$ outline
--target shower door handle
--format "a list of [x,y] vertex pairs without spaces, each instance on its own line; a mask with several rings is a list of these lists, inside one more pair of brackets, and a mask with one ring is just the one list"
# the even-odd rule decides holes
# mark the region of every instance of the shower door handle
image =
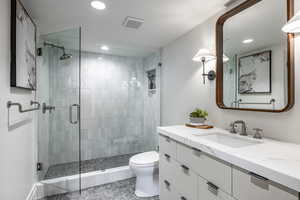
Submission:
[[[70,106],[69,109],[69,120],[71,124],[78,124],[79,120],[80,105],[76,104],[74,104]],[[76,107],[77,109],[77,113],[76,111],[77,115],[76,121],[73,121],[73,108]]]

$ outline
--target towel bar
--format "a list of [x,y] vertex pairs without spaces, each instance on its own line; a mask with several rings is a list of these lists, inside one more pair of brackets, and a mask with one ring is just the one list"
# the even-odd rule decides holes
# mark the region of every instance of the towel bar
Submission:
[[36,108],[28,109],[23,110],[23,108],[21,104],[19,103],[13,103],[12,101],[8,101],[7,104],[7,108],[9,109],[13,106],[17,106],[20,113],[31,112],[31,111],[35,111],[40,109],[40,103],[35,101],[31,101],[30,103],[31,107],[33,105],[37,105],[37,107]]

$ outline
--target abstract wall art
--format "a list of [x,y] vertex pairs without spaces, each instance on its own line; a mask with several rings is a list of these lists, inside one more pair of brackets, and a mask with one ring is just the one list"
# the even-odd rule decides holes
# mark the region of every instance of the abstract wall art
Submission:
[[267,93],[271,93],[271,78],[272,56],[272,51],[264,51],[262,52],[253,54],[245,56],[239,58],[238,71],[238,88],[239,94],[252,94]]
[[22,4],[19,0],[12,0],[11,7],[11,69],[11,86],[13,87],[25,89],[30,90],[36,90],[36,26],[34,22]]

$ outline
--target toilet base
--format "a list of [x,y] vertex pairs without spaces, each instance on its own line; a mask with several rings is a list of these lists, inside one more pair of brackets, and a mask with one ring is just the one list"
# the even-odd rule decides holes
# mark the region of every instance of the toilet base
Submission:
[[149,176],[137,177],[136,182],[135,195],[138,197],[149,197],[158,196],[159,194],[159,184],[158,173],[157,175],[151,176]]

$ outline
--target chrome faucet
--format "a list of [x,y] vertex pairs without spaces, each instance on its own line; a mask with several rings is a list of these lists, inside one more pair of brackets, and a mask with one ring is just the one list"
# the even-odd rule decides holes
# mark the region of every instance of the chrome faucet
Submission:
[[246,129],[246,123],[242,120],[238,120],[234,122],[233,123],[233,130],[235,130],[231,133],[236,133],[235,128],[234,128],[236,124],[241,124],[242,128],[241,126],[241,130],[240,135],[243,136],[247,136],[248,135]]
[[263,129],[257,128],[252,129],[256,132],[255,133],[253,137],[253,138],[258,139],[262,139],[263,138],[262,135]]
[[229,132],[233,134],[234,134],[238,133],[236,132],[234,123],[232,123],[234,122],[230,123],[230,127]]
[[48,109],[50,114],[51,113],[53,109],[54,110],[55,110],[55,106],[47,106],[46,103],[43,103],[42,109],[42,113],[45,114]]

